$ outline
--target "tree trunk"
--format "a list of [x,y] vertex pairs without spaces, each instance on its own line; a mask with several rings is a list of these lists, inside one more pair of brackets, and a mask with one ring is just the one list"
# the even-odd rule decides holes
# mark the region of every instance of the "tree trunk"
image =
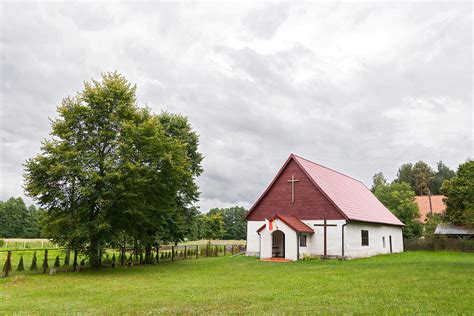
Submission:
[[152,262],[152,245],[149,243],[147,243],[145,247],[145,263],[147,264],[151,264]]
[[77,269],[77,249],[75,249],[74,252],[73,268],[74,273]]
[[97,270],[100,266],[100,261],[99,254],[100,250],[98,238],[96,236],[92,236],[90,240],[89,257],[90,263],[90,267]]

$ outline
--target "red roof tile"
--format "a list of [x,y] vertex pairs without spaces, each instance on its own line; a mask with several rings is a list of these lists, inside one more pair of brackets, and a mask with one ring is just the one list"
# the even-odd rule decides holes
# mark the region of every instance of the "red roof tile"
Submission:
[[366,222],[383,223],[395,225],[403,225],[403,223],[374,196],[372,192],[360,181],[348,176],[300,157],[292,154],[291,155],[312,180],[314,184],[320,188],[335,205],[349,220]]
[[[306,233],[314,233],[314,230],[299,219],[295,216],[290,216],[277,214],[268,221],[272,221],[276,219],[279,219],[287,225],[292,229],[297,232]],[[265,225],[264,225],[258,229],[257,232],[259,232],[265,228]]]
[[[418,206],[420,215],[420,221],[423,223],[430,212],[430,207],[429,196],[417,196],[416,195],[415,200]],[[436,214],[440,214],[444,213],[446,209],[446,205],[444,204],[443,199],[446,197],[442,195],[432,195],[431,198],[432,211]]]

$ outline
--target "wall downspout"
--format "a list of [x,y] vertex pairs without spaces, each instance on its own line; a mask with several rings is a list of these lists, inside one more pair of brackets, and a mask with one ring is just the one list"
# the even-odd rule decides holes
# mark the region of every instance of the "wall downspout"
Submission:
[[301,234],[300,232],[298,235],[297,233],[297,260],[301,259],[300,258],[299,242]]
[[344,251],[345,247],[345,242],[344,238],[345,226],[349,224],[349,222],[346,222],[346,223],[342,225],[342,259],[344,259],[344,255],[345,255]]
[[262,258],[261,255],[261,236],[260,232],[258,232],[259,238],[259,258],[261,259]]

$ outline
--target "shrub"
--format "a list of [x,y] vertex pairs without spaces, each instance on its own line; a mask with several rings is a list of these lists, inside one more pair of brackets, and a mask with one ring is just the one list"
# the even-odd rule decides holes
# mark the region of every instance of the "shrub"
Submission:
[[60,266],[60,260],[59,255],[58,255],[55,260],[54,266],[55,268],[59,268]]
[[70,249],[66,250],[64,262],[64,266],[69,266],[70,262],[70,250],[68,250]]
[[112,263],[111,263],[113,268],[115,268],[116,262],[115,252],[112,257]]
[[83,267],[85,266],[85,259],[82,259],[80,262],[80,266]]
[[44,254],[44,258],[42,266],[43,268],[43,273],[47,273],[46,272],[49,267],[48,262],[48,250],[46,249]]
[[8,251],[7,258],[3,268],[4,276],[5,277],[7,277],[9,273],[10,272],[12,267],[11,266],[11,251]]
[[17,271],[24,271],[24,266],[23,255],[21,255],[18,266],[17,267]]
[[30,271],[37,270],[37,260],[36,251],[35,251],[33,256],[32,261],[30,268]]
[[5,245],[5,241],[2,239],[0,239],[0,247],[4,247]]

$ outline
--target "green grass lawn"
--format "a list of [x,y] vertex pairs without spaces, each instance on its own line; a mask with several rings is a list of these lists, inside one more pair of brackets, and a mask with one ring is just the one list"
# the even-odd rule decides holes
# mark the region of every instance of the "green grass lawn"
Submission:
[[398,314],[403,313],[474,314],[474,254],[439,252],[407,252],[402,254],[388,255],[349,261],[304,261],[289,263],[260,262],[251,257],[223,257],[171,262],[150,266],[135,266],[131,268],[108,268],[98,272],[64,273],[53,275],[16,275],[6,279],[0,279],[0,314],[24,313],[29,314],[62,314],[67,313],[106,314],[132,313],[136,314],[167,313],[302,313],[343,313]]

